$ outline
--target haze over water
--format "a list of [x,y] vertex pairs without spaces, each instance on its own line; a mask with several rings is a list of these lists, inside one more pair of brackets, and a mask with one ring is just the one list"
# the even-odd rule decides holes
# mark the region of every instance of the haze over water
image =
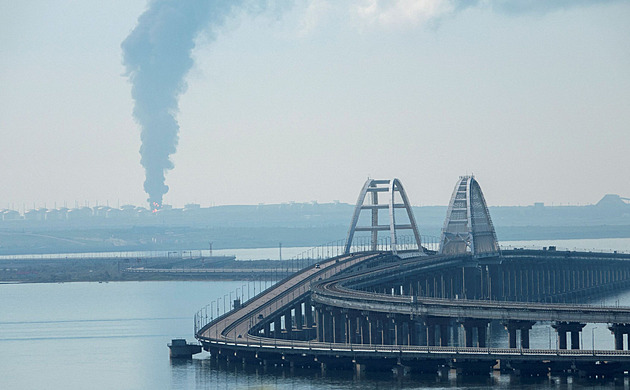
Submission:
[[[264,369],[260,367],[250,367],[218,365],[205,353],[188,362],[170,362],[166,345],[172,338],[193,339],[193,315],[199,308],[243,286],[245,282],[132,282],[37,284],[1,284],[0,290],[0,389],[105,389],[174,388],[220,389],[247,388],[318,389],[440,388],[484,388],[491,386],[502,388],[569,388],[614,387],[612,382],[594,382],[589,380],[556,377],[532,379],[503,375],[471,379],[451,377],[442,379],[434,376],[411,376],[397,377],[389,373],[368,373],[360,377],[351,371],[322,373],[318,370]],[[583,348],[592,349],[594,340],[596,349],[612,349],[612,336],[604,324],[588,324],[581,335]],[[543,323],[532,328],[532,348],[555,348],[555,335]],[[630,306],[630,292],[624,292],[617,296],[591,303]],[[491,346],[506,346],[507,337],[499,326],[491,328]],[[573,243],[579,247],[592,247],[598,242],[588,241]],[[630,239],[619,239],[618,244],[630,245]],[[617,384],[630,389],[627,379]]]

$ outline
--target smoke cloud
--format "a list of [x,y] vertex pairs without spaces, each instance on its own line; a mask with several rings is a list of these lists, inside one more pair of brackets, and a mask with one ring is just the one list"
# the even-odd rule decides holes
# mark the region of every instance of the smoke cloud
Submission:
[[[256,14],[275,7],[277,11],[282,11],[295,1],[285,0],[150,0],[147,10],[139,17],[137,25],[126,39],[121,44],[126,75],[132,84],[131,92],[134,103],[133,115],[141,128],[141,162],[146,174],[144,188],[149,196],[148,200],[152,208],[160,208],[163,198],[169,189],[165,182],[165,173],[174,167],[170,157],[177,150],[179,126],[177,119],[179,97],[186,89],[185,77],[194,63],[191,55],[197,37],[203,30],[213,34],[224,20],[238,9],[250,14]],[[358,13],[362,18],[379,24],[418,23],[461,11],[466,8],[479,6],[488,7],[500,12],[517,14],[526,13],[545,13],[558,9],[599,3],[594,0],[550,0],[546,1],[532,0],[349,0],[343,4]],[[314,9],[327,8],[321,4],[336,4],[325,0],[319,0],[319,6]],[[613,2],[618,0],[600,0],[606,2]]]
[[438,20],[443,17],[455,14],[466,9],[475,7],[488,8],[496,12],[509,15],[544,14],[564,9],[624,1],[622,0],[357,0],[355,10],[358,15],[369,23],[387,26],[397,26],[403,24],[418,24]]
[[141,129],[141,163],[145,170],[146,176],[144,188],[149,196],[148,201],[153,209],[162,205],[163,196],[169,189],[165,182],[165,173],[174,167],[169,157],[177,150],[179,126],[176,117],[178,110],[178,98],[186,89],[185,77],[193,64],[191,53],[194,47],[196,38],[203,29],[211,30],[222,23],[242,1],[181,0],[154,0],[149,3],[147,10],[139,17],[137,25],[126,39],[122,42],[123,60],[127,75],[132,85],[131,93],[134,100],[133,114]]

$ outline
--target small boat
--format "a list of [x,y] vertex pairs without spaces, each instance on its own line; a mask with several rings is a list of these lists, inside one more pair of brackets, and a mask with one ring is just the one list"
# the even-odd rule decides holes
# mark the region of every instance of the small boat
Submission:
[[189,343],[184,339],[172,339],[168,346],[170,350],[170,359],[191,359],[194,354],[200,353],[202,349],[201,345],[194,343]]

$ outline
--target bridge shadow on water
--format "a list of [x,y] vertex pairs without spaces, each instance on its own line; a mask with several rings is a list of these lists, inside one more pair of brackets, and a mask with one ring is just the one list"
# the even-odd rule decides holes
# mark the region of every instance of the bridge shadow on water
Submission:
[[333,389],[482,389],[490,388],[532,389],[630,389],[629,378],[603,379],[591,379],[574,376],[551,376],[531,377],[495,372],[489,375],[476,375],[468,376],[456,375],[454,371],[434,375],[410,373],[402,370],[359,372],[352,370],[328,370],[301,368],[291,368],[282,366],[244,365],[239,363],[207,358],[187,360],[171,360],[171,388],[176,389],[316,389],[320,390]]

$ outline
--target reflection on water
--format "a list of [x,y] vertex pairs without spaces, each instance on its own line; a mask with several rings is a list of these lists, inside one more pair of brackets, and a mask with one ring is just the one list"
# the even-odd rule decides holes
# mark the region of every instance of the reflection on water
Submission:
[[200,389],[232,389],[236,388],[261,389],[381,389],[385,388],[408,389],[444,389],[448,388],[465,389],[505,388],[516,389],[579,389],[583,388],[620,389],[630,389],[629,378],[621,378],[601,380],[563,376],[524,377],[496,372],[491,375],[465,376],[457,375],[451,370],[446,376],[408,373],[383,372],[327,371],[316,369],[291,368],[261,365],[257,366],[219,361],[207,357],[202,359],[171,361],[172,388],[183,389],[193,388]]

